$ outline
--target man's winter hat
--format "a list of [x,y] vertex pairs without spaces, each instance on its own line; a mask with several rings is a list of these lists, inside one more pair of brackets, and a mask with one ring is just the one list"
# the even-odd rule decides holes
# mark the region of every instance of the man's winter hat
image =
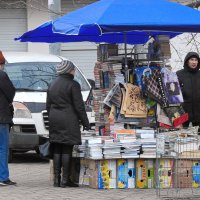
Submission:
[[197,58],[199,62],[200,60],[198,53],[194,52],[189,52],[186,56],[184,60],[184,64],[185,63],[190,59],[193,58]]
[[[191,72],[195,72],[199,71],[200,67],[200,58],[198,54],[199,53],[193,52],[189,52],[186,56],[184,60],[184,66],[183,66],[185,70],[186,68],[186,70]],[[191,58],[197,58],[198,59],[198,63],[197,67],[193,69],[188,66],[188,60]]]
[[76,68],[75,67],[75,66],[71,61],[67,60],[63,60],[61,63],[56,66],[57,74],[64,74],[69,73]]
[[5,64],[5,59],[2,53],[2,51],[0,51],[0,64]]

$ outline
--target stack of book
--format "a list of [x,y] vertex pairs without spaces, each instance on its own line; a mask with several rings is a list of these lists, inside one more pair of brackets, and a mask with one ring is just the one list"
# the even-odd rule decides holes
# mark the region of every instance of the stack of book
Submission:
[[151,138],[155,138],[155,130],[153,129],[135,129],[136,135],[136,137],[142,139]]
[[121,71],[122,69],[122,64],[120,63],[113,63],[112,66],[114,75],[115,83],[116,84],[120,83],[124,84],[124,76]]
[[72,154],[74,158],[75,157],[81,157],[79,158],[85,157],[86,151],[86,140],[92,139],[95,137],[92,137],[96,134],[93,132],[87,132],[85,131],[81,133],[81,137],[82,143],[81,145],[74,145]]
[[114,132],[114,136],[115,140],[119,142],[121,146],[121,154],[122,158],[138,158],[139,156],[140,147],[140,143],[138,142],[135,134],[135,130],[131,129],[122,129],[120,130],[115,130]]
[[147,138],[145,139],[140,139],[141,145],[141,151],[140,158],[156,158],[156,138]]
[[186,155],[191,155],[188,157],[192,157],[192,153],[190,152],[195,152],[199,150],[198,136],[196,133],[192,133],[192,130],[188,129],[184,130],[182,130],[165,132],[159,133],[159,135],[157,137],[157,148],[158,154],[162,154],[162,156],[167,156],[174,157],[179,156],[183,154]]
[[113,142],[115,143],[110,144],[112,143],[108,144],[104,144],[102,147],[103,153],[103,157],[106,159],[117,158],[121,158],[121,145],[119,143]]
[[174,151],[177,153],[180,153],[190,151],[195,151],[199,150],[199,148],[198,139],[194,137],[187,137],[183,138],[180,137],[176,138],[176,139],[174,147]]
[[77,157],[84,158],[85,156],[85,150],[86,152],[85,144],[83,145],[74,145],[72,155],[72,157]]
[[102,139],[98,137],[94,138],[93,138],[86,140],[86,151],[85,156],[86,158],[95,159],[101,159],[103,158],[102,149]]
[[155,130],[153,129],[136,129],[136,135],[141,144],[141,151],[140,158],[156,158],[156,145]]
[[95,113],[95,131],[96,135],[102,135],[102,136],[106,135],[110,135],[110,127],[108,121],[108,116],[109,114],[104,107],[104,103],[103,102],[106,96],[109,91],[110,90],[104,89],[100,89],[98,90],[93,90],[93,109]]
[[119,130],[115,130],[113,135],[115,139],[126,139],[126,137],[133,138],[135,139],[133,140],[136,140],[136,136],[135,131],[134,129],[117,129]]
[[95,85],[96,88],[100,88],[100,76],[101,62],[96,62],[95,64],[94,71]]
[[129,137],[125,137],[124,139],[120,138],[119,141],[122,147],[121,150],[122,158],[139,158],[139,157],[141,146],[140,142],[135,139],[137,138],[131,137],[133,138]]
[[113,67],[111,63],[102,63],[101,66],[100,74],[100,78],[101,88],[112,88],[115,82],[114,72],[113,71]]
[[115,135],[113,134],[117,131],[115,130],[123,130],[124,128],[124,123],[119,123],[115,122],[114,124],[110,125],[110,134],[113,135]]
[[106,62],[104,63],[96,62],[94,69],[95,85],[95,87],[100,89],[104,88],[104,89],[108,88],[112,88],[115,82],[114,72],[113,71],[112,64]]

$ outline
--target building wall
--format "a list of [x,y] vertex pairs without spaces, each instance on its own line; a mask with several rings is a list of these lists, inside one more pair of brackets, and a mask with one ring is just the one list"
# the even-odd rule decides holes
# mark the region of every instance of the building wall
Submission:
[[[37,1],[27,0],[27,30],[31,30],[35,28],[40,25],[49,20],[48,5],[48,0],[43,0]],[[45,53],[49,53],[49,44],[41,43],[30,43],[29,41],[28,46],[28,51],[30,52]]]
[[26,9],[25,0],[18,1],[6,0],[1,0],[0,3],[0,49],[3,51],[27,51],[27,44],[14,41],[14,38],[19,36],[24,33],[27,29],[27,22]]

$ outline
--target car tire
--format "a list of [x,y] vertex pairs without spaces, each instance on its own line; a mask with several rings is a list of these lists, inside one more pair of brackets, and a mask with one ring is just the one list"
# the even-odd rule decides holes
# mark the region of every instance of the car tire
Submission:
[[36,148],[35,151],[39,156],[40,154],[39,148]]
[[9,149],[8,158],[8,162],[11,163],[12,163],[13,159],[13,151],[10,147]]

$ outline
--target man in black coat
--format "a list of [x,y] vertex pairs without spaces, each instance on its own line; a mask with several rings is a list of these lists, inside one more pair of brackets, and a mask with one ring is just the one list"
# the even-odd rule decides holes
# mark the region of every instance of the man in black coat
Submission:
[[[70,186],[71,187],[77,187],[78,185],[73,183],[70,179],[70,164],[72,155],[73,145],[81,145],[81,141],[80,122],[85,129],[90,130],[89,121],[86,113],[79,83],[73,80],[75,71],[75,67],[73,63],[67,60],[63,60],[57,67],[57,71],[58,77],[53,81],[48,90],[47,95],[47,111],[49,115],[49,133],[50,143],[53,144],[54,153],[53,157],[54,165],[54,186],[57,187],[61,186],[62,187]],[[62,167],[62,182],[60,176],[61,172]]]
[[12,123],[13,113],[13,109],[12,104],[15,93],[15,89],[7,74],[3,71],[3,67],[5,63],[5,59],[1,51],[0,52],[0,186],[15,185],[16,183],[11,181],[9,178],[8,159],[9,138],[9,128]]
[[199,72],[200,64],[200,60],[199,55],[195,52],[189,52],[186,56],[184,62],[184,69],[180,70],[176,72],[179,80],[184,100],[183,107],[186,113],[188,113],[189,117],[189,121],[186,122],[182,125],[187,128],[188,126],[191,121],[193,126],[200,126],[200,70]]

